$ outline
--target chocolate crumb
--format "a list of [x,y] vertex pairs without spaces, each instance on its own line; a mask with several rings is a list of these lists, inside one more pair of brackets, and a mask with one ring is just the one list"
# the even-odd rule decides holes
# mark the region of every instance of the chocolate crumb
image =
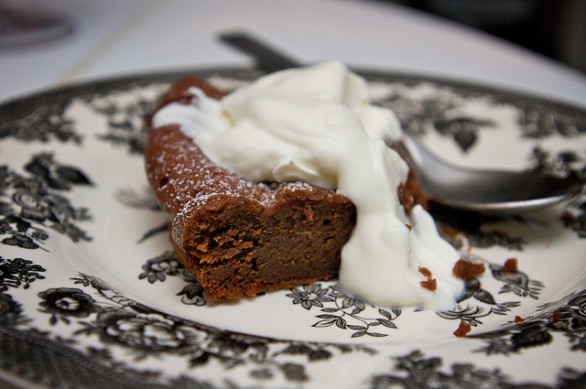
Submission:
[[457,337],[465,337],[471,330],[471,325],[463,321],[461,321],[458,328],[453,334],[454,335]]
[[515,258],[510,258],[505,261],[505,263],[501,270],[504,273],[513,273],[518,272],[518,260]]
[[431,291],[435,291],[437,288],[437,283],[436,279],[429,278],[425,280],[420,282],[420,285],[425,289],[427,289]]
[[560,312],[558,311],[556,311],[552,313],[551,318],[552,323],[554,323],[554,324],[558,322],[560,317]]
[[453,275],[457,278],[464,280],[469,280],[475,278],[481,274],[485,272],[485,265],[482,263],[475,263],[464,259],[460,259],[455,263],[453,270]]
[[435,291],[437,288],[437,280],[433,278],[432,277],[432,273],[428,268],[424,267],[419,267],[418,270],[422,275],[426,277],[426,280],[419,282],[422,287],[431,291]]
[[418,270],[421,274],[427,278],[431,278],[432,277],[432,273],[431,272],[428,268],[424,267],[418,267]]

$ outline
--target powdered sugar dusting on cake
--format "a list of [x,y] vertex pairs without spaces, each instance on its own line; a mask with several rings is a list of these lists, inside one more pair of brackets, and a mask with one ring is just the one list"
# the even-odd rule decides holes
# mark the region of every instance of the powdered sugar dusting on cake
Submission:
[[312,192],[316,189],[309,184],[301,182],[275,183],[254,182],[244,179],[228,169],[216,165],[206,157],[192,140],[183,134],[177,126],[164,127],[151,134],[150,147],[156,147],[156,161],[150,161],[147,157],[146,168],[149,180],[160,196],[173,200],[161,205],[167,213],[174,215],[171,235],[176,244],[180,246],[183,238],[183,230],[185,223],[195,210],[203,206],[213,198],[224,196],[244,197],[257,202],[264,207],[270,207],[285,192]]

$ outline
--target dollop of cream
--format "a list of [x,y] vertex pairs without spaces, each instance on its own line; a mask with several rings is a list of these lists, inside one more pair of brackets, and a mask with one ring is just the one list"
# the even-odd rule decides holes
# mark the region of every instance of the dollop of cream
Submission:
[[[337,190],[351,200],[357,208],[357,223],[347,244],[343,247],[339,281],[347,291],[373,304],[398,307],[416,306],[434,309],[449,309],[463,292],[463,283],[452,275],[453,266],[460,257],[456,250],[440,237],[432,217],[422,207],[416,206],[408,216],[399,202],[397,187],[407,179],[408,167],[398,154],[385,144],[385,140],[399,141],[402,135],[399,122],[391,110],[370,104],[366,81],[337,61],[273,73],[235,91],[219,101],[208,98],[198,89],[189,90],[195,97],[192,105],[172,103],[160,110],[153,118],[154,127],[177,123],[212,161],[252,181],[303,181],[316,186]],[[422,287],[421,282],[427,280],[422,268],[430,272],[437,283],[435,291]]]

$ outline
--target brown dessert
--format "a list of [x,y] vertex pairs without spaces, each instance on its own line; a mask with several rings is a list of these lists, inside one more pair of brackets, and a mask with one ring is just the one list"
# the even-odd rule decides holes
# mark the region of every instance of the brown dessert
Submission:
[[[171,241],[179,260],[201,285],[208,301],[232,300],[265,292],[333,278],[339,271],[341,249],[348,240],[356,221],[356,208],[349,199],[333,190],[323,189],[299,182],[285,183],[251,182],[229,170],[215,164],[207,158],[193,140],[176,125],[153,128],[151,120],[144,154],[148,179],[164,212],[169,216]],[[197,97],[187,91],[193,87],[201,89],[207,96],[218,99],[224,96],[224,92],[197,78],[191,77],[182,80],[169,89],[158,109],[172,102],[197,105]],[[398,188],[400,202],[409,213],[414,204],[425,202],[411,173],[406,183]],[[435,291],[431,274],[421,286]]]
[[[243,179],[234,173],[211,162],[178,126],[167,126],[149,130],[145,153],[146,171],[150,183],[162,208],[169,217],[171,239],[179,261],[192,273],[204,289],[207,301],[230,300],[335,277],[339,269],[341,248],[347,240],[355,223],[356,211],[350,200],[332,190],[325,190],[302,183],[256,183]],[[186,102],[190,97],[184,92],[193,85],[203,90],[208,96],[216,98],[223,96],[222,92],[196,78],[187,78],[174,85],[164,98],[161,106],[171,102]]]

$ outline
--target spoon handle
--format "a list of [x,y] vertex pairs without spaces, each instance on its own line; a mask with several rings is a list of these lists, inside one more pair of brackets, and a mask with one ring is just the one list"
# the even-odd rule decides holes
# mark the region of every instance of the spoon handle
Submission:
[[239,31],[237,32],[228,32],[219,34],[219,39],[223,42],[255,59],[257,66],[264,71],[269,72],[273,72],[290,68],[300,67],[301,63],[291,58],[280,51],[272,48],[269,44],[262,42],[257,38],[250,35],[244,32]]

